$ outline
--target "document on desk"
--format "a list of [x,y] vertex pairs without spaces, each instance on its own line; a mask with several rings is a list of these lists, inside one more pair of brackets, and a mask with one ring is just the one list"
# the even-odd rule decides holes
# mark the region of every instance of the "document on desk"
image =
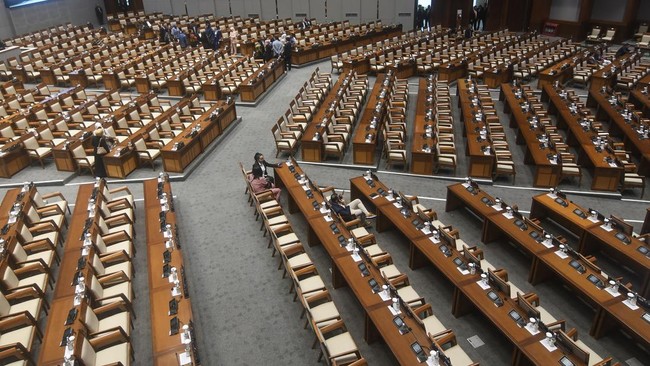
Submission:
[[605,291],[607,292],[614,297],[617,297],[621,295],[618,291],[617,287],[613,289],[612,288],[608,286],[609,287],[605,287]]
[[332,222],[333,220],[333,218],[327,215],[325,216],[324,217],[326,222]]
[[614,228],[610,226],[611,227],[607,227],[606,225],[602,225],[599,227],[608,232],[612,232],[610,231],[614,230]]
[[390,311],[394,317],[395,316],[402,314],[400,310],[396,310],[391,306],[387,306]]
[[592,216],[589,216],[587,219],[592,222],[595,223],[596,223],[600,222],[597,216],[596,217]]
[[456,267],[459,272],[464,275],[468,275],[470,273],[469,270],[463,269],[460,267]]
[[401,209],[402,207],[402,205],[396,202],[394,202],[393,205],[397,208]]
[[184,352],[183,352],[179,354],[179,365],[181,366],[190,365],[192,364],[192,360],[188,353]]
[[632,310],[638,310],[639,308],[639,306],[635,304],[629,303],[631,302],[627,299],[623,301],[623,305],[624,304],[629,308]]
[[481,288],[481,289],[486,290],[490,289],[490,285],[483,282],[483,280],[480,280],[476,282]]
[[431,234],[431,230],[427,227],[426,226],[423,228],[419,230],[426,235],[430,235]]
[[502,215],[505,217],[510,220],[514,218],[514,215],[510,213],[506,212],[505,211]]
[[380,291],[379,294],[380,298],[384,301],[386,301],[391,300],[391,299],[388,293],[385,292],[387,291]]
[[501,204],[497,204],[490,206],[497,211],[501,211],[502,209]]
[[565,259],[569,257],[569,255],[561,250],[557,250],[556,252],[555,250],[555,254],[562,259]]
[[302,185],[303,190],[308,191],[310,188],[309,189],[308,185]]
[[554,345],[550,344],[547,338],[545,338],[540,341],[540,342],[549,352],[553,352],[557,350],[557,347]]
[[428,238],[430,239],[429,240],[431,241],[435,244],[439,244],[440,242],[440,240],[435,238],[432,236]]
[[358,262],[362,261],[362,259],[360,255],[358,254],[352,254],[352,258],[355,262],[359,263]]
[[[542,240],[540,243],[546,247],[549,248],[553,248],[554,246],[552,242],[552,240],[548,241],[546,240]],[[560,257],[564,259],[566,257]]]
[[556,194],[548,193],[546,195],[554,200],[558,197],[557,196]]

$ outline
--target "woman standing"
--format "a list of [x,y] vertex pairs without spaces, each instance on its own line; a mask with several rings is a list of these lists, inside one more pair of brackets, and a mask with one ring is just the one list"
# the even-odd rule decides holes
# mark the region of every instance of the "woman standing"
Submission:
[[95,129],[92,141],[95,168],[94,169],[95,177],[101,178],[105,178],[107,175],[105,167],[103,160],[104,155],[105,155],[110,151],[110,147],[104,135],[103,127]]
[[239,35],[237,31],[234,27],[235,26],[231,26],[230,29],[229,35],[230,41],[230,51],[231,55],[233,55],[237,54],[237,47],[238,37]]

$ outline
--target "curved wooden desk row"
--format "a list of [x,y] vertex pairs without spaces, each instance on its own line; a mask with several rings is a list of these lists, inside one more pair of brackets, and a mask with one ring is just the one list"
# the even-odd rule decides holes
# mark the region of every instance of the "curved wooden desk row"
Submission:
[[[556,187],[561,179],[561,164],[560,151],[550,144],[551,140],[547,127],[552,127],[549,122],[546,126],[541,119],[546,117],[545,112],[540,113],[529,105],[542,103],[532,95],[532,90],[523,87],[519,89],[511,84],[501,84],[501,93],[506,102],[504,106],[504,112],[511,112],[510,127],[517,127],[517,144],[526,144],[525,164],[531,164],[535,166],[535,177],[532,186],[539,187]],[[548,143],[541,143],[540,137],[546,136]],[[522,105],[526,106],[525,112]]]
[[[383,300],[379,293],[374,292],[371,282],[380,288],[384,284],[390,284],[383,276],[380,270],[362,249],[358,258],[353,257],[342,243],[353,237],[344,224],[336,219],[328,221],[327,216],[317,208],[325,199],[316,184],[308,180],[301,181],[305,172],[291,159],[291,168],[285,164],[275,169],[276,183],[288,192],[289,213],[301,212],[309,225],[309,246],[322,245],[332,259],[332,280],[334,288],[348,285],[365,311],[366,323],[365,340],[370,343],[381,337],[387,344],[401,365],[418,365],[419,361],[411,346],[415,341],[426,350],[425,357],[432,348],[444,349],[430,339],[416,313],[402,302],[400,309],[402,313],[399,317],[412,331],[402,334],[394,322],[395,315],[389,310],[390,299]],[[367,275],[361,274],[361,262],[367,270]]]
[[573,77],[573,71],[576,65],[578,65],[593,52],[598,52],[606,48],[604,44],[597,44],[586,49],[582,48],[577,48],[573,53],[569,55],[563,60],[541,71],[538,75],[539,79],[538,84],[538,89],[543,89],[544,86],[554,84],[558,81],[562,84]]
[[[610,102],[612,96],[611,92],[602,93],[602,90],[589,91],[589,96],[593,101],[597,108],[596,116],[600,119],[608,121],[610,126],[609,132],[611,136],[616,136],[621,138],[626,148],[630,150],[639,160],[638,171],[638,175],[650,176],[650,144],[647,137],[639,131],[642,126],[645,129],[650,128],[648,119],[642,118],[642,110],[635,110],[631,104],[620,101],[618,97],[615,97],[617,101],[614,105]],[[648,100],[647,91],[637,90],[632,91],[628,100],[631,103],[641,100]],[[623,114],[629,113],[633,118],[625,118]]]
[[[624,171],[623,167],[618,165],[616,156],[611,152],[611,148],[602,148],[595,146],[594,140],[605,133],[598,130],[593,123],[595,119],[588,110],[580,108],[577,96],[568,95],[565,89],[548,84],[543,86],[542,100],[549,103],[549,113],[557,115],[557,128],[567,130],[567,145],[576,147],[579,152],[578,165],[591,167],[594,171],[591,188],[593,190],[617,191]],[[589,122],[585,128],[580,122]],[[576,111],[571,110],[573,103],[576,107]]]
[[[38,361],[38,365],[63,365],[66,352],[64,339],[71,334],[76,336],[73,355],[76,359],[82,359],[82,338],[104,337],[88,332],[86,312],[91,311],[101,318],[119,312],[128,312],[127,330],[116,328],[116,332],[104,346],[98,346],[97,351],[102,347],[110,346],[116,342],[126,342],[131,356],[130,335],[132,320],[135,316],[132,304],[128,297],[124,296],[108,301],[95,299],[91,290],[93,279],[101,277],[95,272],[94,261],[96,256],[107,258],[96,246],[98,236],[102,235],[97,223],[101,218],[100,207],[102,202],[109,202],[103,191],[107,189],[105,180],[100,180],[93,184],[86,184],[80,186],[68,229],[62,258],[51,304]],[[108,275],[113,283],[128,282],[125,272]],[[81,286],[80,277],[84,279],[85,296],[75,299],[76,287]],[[84,249],[83,233],[90,233],[89,238],[92,244]],[[93,213],[89,214],[89,201],[92,197],[96,200]],[[119,261],[130,260],[126,253],[121,253]],[[107,277],[97,280],[101,282],[108,281]]]
[[[416,268],[429,262],[444,275],[454,286],[454,295],[452,312],[456,317],[461,316],[474,309],[480,310],[488,320],[496,326],[514,345],[512,364],[517,365],[529,362],[537,364],[553,364],[565,357],[570,359],[577,365],[587,365],[588,361],[579,359],[569,351],[560,349],[547,350],[541,345],[544,340],[543,331],[535,334],[513,320],[513,311],[524,319],[528,317],[528,309],[517,296],[518,290],[515,286],[507,281],[507,272],[503,270],[496,270],[488,263],[482,259],[482,252],[475,248],[469,248],[456,236],[457,230],[445,226],[434,218],[432,222],[434,228],[438,227],[440,236],[437,242],[423,223],[433,219],[424,215],[416,214],[405,204],[410,198],[400,194],[404,207],[400,208],[392,196],[383,194],[390,190],[374,176],[369,180],[364,177],[351,178],[351,193],[353,198],[361,198],[370,207],[374,206],[377,213],[377,230],[381,231],[393,227],[399,230],[410,242],[411,267]],[[507,289],[502,289],[490,280],[490,286],[485,287],[481,286],[480,269],[474,274],[467,270],[472,262],[485,273],[489,270],[507,284]],[[503,305],[496,307],[494,301],[500,301]],[[522,298],[536,297],[533,293]],[[493,301],[490,296],[496,296]]]
[[[149,287],[151,325],[153,352],[153,365],[200,365],[192,324],[192,310],[187,287],[187,279],[184,275],[183,260],[180,239],[178,235],[178,222],[174,211],[173,196],[170,183],[166,175],[157,179],[145,180],[144,185],[144,205],[146,222]],[[189,343],[182,343],[183,325],[188,325],[191,336]],[[167,207],[164,212],[161,200],[162,193],[166,193]],[[171,236],[160,230],[165,223],[170,229]],[[179,282],[175,291],[173,268],[176,268],[176,278]]]
[[[599,227],[603,222],[580,217],[573,211],[588,212],[573,203],[556,195],[541,194],[533,198],[530,219],[517,214],[509,215],[505,213],[506,202],[496,203],[497,199],[479,188],[474,182],[470,187],[465,182],[448,186],[446,212],[464,207],[475,213],[483,221],[482,242],[487,243],[501,239],[505,239],[521,247],[532,259],[528,281],[534,285],[552,277],[558,277],[595,308],[597,313],[589,333],[597,339],[617,328],[621,327],[638,341],[646,345],[650,344],[650,322],[643,320],[649,310],[641,307],[631,308],[623,303],[630,288],[623,286],[618,279],[616,291],[607,290],[608,282],[612,278],[598,268],[593,257],[580,254],[585,252],[582,245],[579,252],[572,250],[567,243],[552,237],[548,241],[545,237],[546,233],[532,218],[550,217],[560,224],[566,223],[568,230],[578,233],[592,230],[597,233],[604,230]],[[635,251],[637,247],[648,245],[637,241],[623,249],[614,231],[606,233],[610,237],[609,242],[598,240],[603,245],[615,246],[627,252]],[[647,273],[642,280],[644,288],[638,292],[642,297],[647,290]],[[561,252],[560,245],[564,245],[567,249],[566,253]],[[645,258],[647,267],[648,258]]]
[[161,153],[164,167],[166,172],[173,172],[182,173],[187,166],[199,155],[205,151],[208,147],[218,136],[222,135],[225,131],[237,118],[234,100],[229,103],[222,101],[212,103],[211,107],[195,120],[181,133],[176,136],[167,144],[161,149]]
[[254,102],[278,80],[284,73],[284,65],[281,60],[273,59],[264,64],[250,76],[242,81],[239,87],[241,102]]
[[[334,86],[330,90],[318,109],[309,122],[305,130],[301,140],[301,153],[304,160],[317,162],[322,161],[324,144],[323,137],[327,130],[336,109],[348,90],[352,89],[354,82],[359,78],[355,72],[351,72],[345,75],[341,75]],[[363,92],[364,97],[367,91],[367,85]]]
[[[590,86],[589,90],[590,94],[601,90],[602,87],[607,86],[611,87],[618,74],[627,66],[635,63],[641,59],[642,53],[640,52],[635,52],[629,53],[615,59],[611,63],[595,72],[594,73],[591,78]],[[588,100],[588,106],[593,107],[594,105]]]

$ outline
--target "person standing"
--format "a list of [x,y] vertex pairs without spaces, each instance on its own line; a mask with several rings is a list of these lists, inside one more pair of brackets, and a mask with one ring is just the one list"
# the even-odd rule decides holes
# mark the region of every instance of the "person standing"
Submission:
[[220,27],[217,27],[215,32],[213,49],[215,50],[219,50],[221,40],[223,37],[222,31],[221,31]]
[[283,56],[284,56],[285,68],[286,72],[291,70],[292,62],[292,58],[293,46],[292,37],[290,36],[286,41],[284,45],[284,52]]
[[101,178],[105,178],[107,175],[105,167],[103,160],[103,157],[110,151],[110,147],[108,143],[107,139],[104,135],[104,131],[101,127],[94,130],[94,135],[92,139],[93,152],[94,162],[94,169],[95,177]]
[[238,32],[233,25],[232,27],[231,25],[229,34],[230,44],[230,51],[231,55],[233,55],[237,54],[237,45],[239,36]]
[[268,39],[266,39],[264,45],[264,61],[267,62],[273,58],[274,50],[273,52],[273,47],[270,40]]
[[486,27],[487,9],[487,3],[485,3],[479,7],[478,14],[478,19],[480,23],[481,30],[484,31]]
[[266,178],[270,183],[274,184],[274,178],[270,174],[269,168],[277,168],[281,166],[281,163],[275,164],[270,163],[266,162],[263,154],[258,152],[254,156],[254,162],[252,168],[252,174],[255,176],[260,176]]
[[279,38],[275,37],[272,43],[272,45],[274,57],[279,58],[283,55],[284,50],[284,46],[282,42]]
[[205,39],[207,42],[207,47],[203,46],[206,48],[213,48],[213,46],[215,35],[214,31],[211,26],[210,22],[206,22],[206,28],[204,33]]

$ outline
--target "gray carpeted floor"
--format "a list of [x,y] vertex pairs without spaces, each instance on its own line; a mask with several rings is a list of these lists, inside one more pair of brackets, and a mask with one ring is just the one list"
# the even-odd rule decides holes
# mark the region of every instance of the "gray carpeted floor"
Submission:
[[[264,153],[269,161],[274,161],[275,146],[269,129],[288,107],[288,103],[316,67],[329,72],[329,61],[290,71],[257,107],[236,107],[241,120],[190,175],[186,180],[172,183],[179,223],[200,354],[204,365],[307,365],[316,363],[319,351],[310,349],[315,337],[299,318],[302,308],[288,293],[290,280],[281,278],[281,271],[277,271],[279,258],[273,258],[244,195],[244,184],[237,164],[240,160],[247,167],[253,163],[253,154],[258,151]],[[612,356],[618,361],[649,359],[648,355],[616,332],[597,341],[587,334],[594,312],[557,281],[550,281],[534,287],[526,282],[530,260],[509,244],[497,242],[485,245],[480,242],[481,222],[466,211],[444,212],[445,187],[451,182],[443,177],[416,177],[381,170],[378,175],[387,185],[421,197],[421,203],[436,209],[441,221],[459,227],[463,240],[481,247],[492,264],[508,269],[510,280],[523,290],[538,292],[545,308],[558,319],[567,319],[569,327],[576,327],[582,340],[603,356]],[[509,363],[512,345],[479,314],[471,314],[457,319],[451,316],[452,287],[432,267],[411,271],[408,267],[408,254],[405,239],[396,232],[377,234],[381,247],[390,252],[400,270],[408,274],[412,284],[432,306],[437,317],[457,334],[460,344],[471,357],[483,365],[504,365]],[[136,355],[136,364],[148,365],[151,353],[145,241],[144,213],[137,210],[137,273],[134,283],[136,295],[135,308],[138,315],[132,337]],[[352,293],[344,288],[330,291],[363,356],[373,365],[391,365],[396,363],[389,350],[379,342],[369,345],[363,340],[363,313]],[[631,221],[638,231],[649,201],[637,202],[638,192],[610,196],[571,195],[573,200],[587,207],[600,208],[603,213],[619,215]],[[518,164],[517,186],[513,187],[506,178],[484,187],[491,194],[505,198],[525,211],[530,208],[531,196],[540,191],[530,188],[532,169]],[[68,181],[66,185],[39,188],[45,192],[59,190],[73,203],[78,183],[91,182],[90,176],[72,177],[56,172],[52,163],[43,170],[34,166],[14,178],[0,183],[17,184],[25,180],[43,181],[56,178]],[[349,178],[358,175],[363,168],[303,164],[306,173],[322,185],[333,185],[341,189],[349,189]],[[322,247],[306,248],[322,276],[329,282],[329,259]],[[300,215],[292,215],[290,220],[299,237],[306,241],[306,222]],[[142,167],[129,179],[137,179],[156,176],[157,172]],[[466,340],[475,334],[486,344],[474,350]],[[414,110],[417,79],[412,78],[409,112]],[[127,183],[137,198],[142,198],[142,185],[138,182]],[[464,145],[459,128],[456,132],[459,151],[463,152]],[[515,149],[515,161],[523,163],[523,150]],[[514,131],[506,127],[509,142],[514,145]],[[583,178],[582,189],[591,185],[588,175]],[[603,267],[621,271],[602,259]],[[552,231],[561,231],[548,222],[543,223]],[[568,183],[566,190],[579,190],[575,184]],[[461,165],[457,175],[462,178],[465,166]],[[352,161],[349,150],[343,163]],[[623,277],[632,278],[629,273],[622,271]],[[575,246],[578,240],[569,237]],[[466,160],[460,153],[461,164]],[[500,115],[503,106],[498,102]]]

